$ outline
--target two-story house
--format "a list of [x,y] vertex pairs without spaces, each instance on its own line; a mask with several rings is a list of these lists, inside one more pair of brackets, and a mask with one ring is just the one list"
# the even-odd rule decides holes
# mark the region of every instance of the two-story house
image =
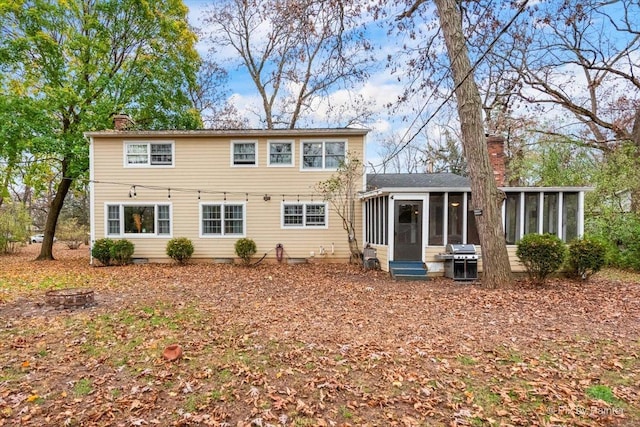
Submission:
[[[237,239],[247,237],[256,241],[259,257],[266,253],[268,260],[278,257],[346,262],[350,253],[342,221],[315,189],[316,184],[331,177],[348,154],[364,161],[367,129],[283,129],[279,130],[114,131],[89,132],[91,173],[91,241],[102,238],[129,239],[135,244],[135,258],[167,262],[166,244],[172,237],[188,237],[195,246],[194,260],[210,260],[235,258],[234,245]],[[474,206],[468,179],[452,174],[371,174],[363,177],[357,216],[357,231],[361,247],[368,244],[375,248],[382,268],[388,270],[391,261],[417,261],[427,264],[430,274],[444,274],[446,262],[438,257],[450,243],[473,245],[479,250],[479,238],[475,225],[475,217],[482,214],[482,207]],[[567,242],[584,233],[584,195],[588,188],[564,187],[509,187],[504,184],[503,141],[499,138],[489,138],[487,142],[498,186],[504,193],[502,213],[506,241],[514,271],[523,269],[515,255],[518,240],[527,233],[553,233]]]
[[91,241],[102,238],[127,239],[135,244],[135,257],[155,261],[167,261],[166,244],[172,237],[187,237],[194,243],[194,259],[209,260],[235,257],[234,244],[239,238],[246,237],[255,240],[259,255],[266,253],[273,259],[280,252],[287,258],[313,258],[331,261],[346,261],[349,257],[347,237],[340,219],[314,189],[316,184],[331,177],[347,154],[363,159],[367,129],[301,129],[290,130],[103,131],[86,133],[90,143],[91,212]]

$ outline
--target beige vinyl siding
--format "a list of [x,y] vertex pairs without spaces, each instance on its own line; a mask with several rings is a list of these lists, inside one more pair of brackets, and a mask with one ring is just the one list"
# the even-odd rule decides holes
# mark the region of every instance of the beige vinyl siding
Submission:
[[517,246],[515,245],[508,245],[507,248],[511,268],[513,272],[522,273],[526,271],[524,265],[520,261],[516,254]]
[[388,263],[389,261],[389,255],[388,257],[389,250],[389,246],[385,245],[378,245],[372,244],[371,246],[376,249],[376,255],[380,263],[381,269],[384,271],[389,271]]
[[[294,167],[268,167],[268,140],[273,141],[274,137],[212,137],[178,136],[174,138],[159,135],[158,140],[174,142],[174,167],[124,167],[124,142],[154,142],[154,137],[136,138],[129,134],[122,138],[93,136],[94,171],[93,175],[95,239],[105,237],[105,203],[170,203],[172,207],[172,237],[187,237],[193,241],[195,249],[194,258],[234,257],[234,244],[238,237],[200,237],[200,203],[224,203],[223,192],[227,192],[226,201],[230,204],[237,202],[245,205],[246,235],[257,243],[259,257],[269,250],[269,258],[275,257],[275,246],[279,243],[283,244],[286,257],[308,258],[313,250],[318,258],[329,260],[347,260],[349,255],[347,237],[340,219],[328,205],[328,228],[282,229],[281,224],[282,200],[289,202],[311,202],[323,202],[318,196],[311,197],[315,183],[329,178],[335,171],[300,171],[300,140],[323,139],[323,137],[307,136],[283,139],[294,141]],[[170,237],[124,236],[134,243],[136,248],[134,256],[154,260],[166,259],[165,248]],[[244,141],[258,141],[257,167],[231,167],[231,141]],[[343,138],[333,135],[325,139],[342,139],[347,141],[347,150],[362,159],[364,155],[364,137],[350,135]],[[130,185],[136,185],[136,199],[129,198]],[[271,197],[270,202],[262,200],[265,193]],[[326,254],[320,258],[320,245],[324,248]],[[357,219],[363,217],[358,203]],[[357,236],[362,233],[361,224],[358,224]],[[199,201],[196,189],[202,190]],[[167,188],[172,188],[169,200]],[[150,190],[144,186],[160,187]]]

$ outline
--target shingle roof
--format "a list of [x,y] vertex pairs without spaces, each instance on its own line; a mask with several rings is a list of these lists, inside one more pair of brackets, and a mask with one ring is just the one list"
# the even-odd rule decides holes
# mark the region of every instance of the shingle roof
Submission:
[[85,137],[114,138],[159,137],[257,137],[261,136],[274,137],[282,137],[299,136],[303,137],[340,136],[350,135],[359,136],[365,136],[370,130],[359,128],[297,128],[295,129],[210,129],[188,130],[126,130],[122,131],[110,130],[85,132]]
[[367,190],[387,188],[468,188],[470,185],[469,180],[465,177],[451,173],[419,173],[415,174],[401,173],[396,173],[392,174],[367,174]]

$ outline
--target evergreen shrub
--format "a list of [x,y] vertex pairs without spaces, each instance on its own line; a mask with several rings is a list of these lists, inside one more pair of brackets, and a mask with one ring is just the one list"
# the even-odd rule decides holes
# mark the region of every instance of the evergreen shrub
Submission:
[[94,242],[92,247],[91,252],[92,257],[96,259],[105,266],[109,266],[111,263],[111,249],[114,243],[112,239],[107,238],[103,238],[98,240]]
[[174,238],[170,240],[167,244],[166,249],[166,254],[171,258],[181,264],[188,262],[192,256],[194,251],[194,247],[192,242],[187,238],[181,237],[183,238]]
[[113,245],[110,249],[111,260],[116,262],[117,264],[124,265],[130,263],[134,252],[134,244],[128,240],[124,239],[116,241]]
[[543,284],[550,275],[558,270],[563,264],[566,257],[567,249],[565,244],[561,239],[554,235],[550,234],[526,234],[520,241],[517,247],[516,254],[525,267],[528,275],[530,279],[539,284]]
[[255,242],[251,239],[243,238],[236,241],[235,246],[235,251],[236,255],[240,257],[245,265],[248,265],[251,261],[251,257],[257,252],[257,248]]
[[571,275],[587,280],[593,274],[599,271],[605,265],[606,259],[607,248],[605,244],[599,240],[587,238],[573,240],[569,245],[568,270]]

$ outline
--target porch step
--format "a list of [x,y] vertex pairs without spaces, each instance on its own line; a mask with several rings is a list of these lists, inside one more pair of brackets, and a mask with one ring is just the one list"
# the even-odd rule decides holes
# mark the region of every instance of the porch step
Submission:
[[389,261],[389,269],[391,276],[394,280],[411,280],[422,281],[427,280],[427,269],[425,264],[421,261]]

